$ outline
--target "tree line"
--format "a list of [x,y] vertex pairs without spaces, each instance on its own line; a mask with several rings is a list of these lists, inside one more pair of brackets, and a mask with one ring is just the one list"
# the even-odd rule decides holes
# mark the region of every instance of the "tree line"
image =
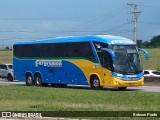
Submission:
[[160,48],[160,35],[156,35],[158,36],[151,37],[153,38],[149,41],[138,40],[137,42],[137,46],[140,48]]

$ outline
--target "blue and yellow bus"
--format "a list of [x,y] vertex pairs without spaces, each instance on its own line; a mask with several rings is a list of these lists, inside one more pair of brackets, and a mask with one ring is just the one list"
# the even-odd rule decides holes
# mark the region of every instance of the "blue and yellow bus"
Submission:
[[16,42],[13,46],[13,57],[14,75],[14,79],[21,81],[25,81],[27,85],[33,85],[40,86],[49,84],[53,85],[57,85],[66,86],[67,84],[78,85],[88,85],[94,89],[98,89],[106,86],[111,87],[115,87],[121,89],[125,89],[131,86],[140,86],[144,84],[142,65],[139,53],[139,51],[143,51],[145,54],[147,60],[148,58],[148,53],[143,49],[138,49],[134,42],[129,39],[117,36],[105,35],[94,35],[90,36],[78,36],[60,37],[51,39],[21,42]]

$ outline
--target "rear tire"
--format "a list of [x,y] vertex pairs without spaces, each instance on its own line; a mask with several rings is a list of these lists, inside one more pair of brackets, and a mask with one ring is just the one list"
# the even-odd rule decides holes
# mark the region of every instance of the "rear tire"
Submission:
[[100,86],[100,82],[98,78],[99,77],[93,77],[91,80],[90,84],[92,89],[101,89],[103,87]]
[[27,86],[31,86],[34,85],[33,78],[31,74],[28,74],[26,77],[26,84]]
[[38,86],[42,86],[42,78],[40,74],[36,74],[35,77],[35,85]]

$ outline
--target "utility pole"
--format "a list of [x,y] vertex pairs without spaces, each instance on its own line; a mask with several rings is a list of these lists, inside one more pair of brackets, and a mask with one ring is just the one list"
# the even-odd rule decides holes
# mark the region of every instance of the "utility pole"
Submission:
[[130,6],[133,8],[132,16],[133,20],[132,23],[133,21],[133,40],[135,43],[136,45],[137,43],[137,23],[138,17],[141,12],[138,12],[137,9],[137,4],[129,3],[126,4]]

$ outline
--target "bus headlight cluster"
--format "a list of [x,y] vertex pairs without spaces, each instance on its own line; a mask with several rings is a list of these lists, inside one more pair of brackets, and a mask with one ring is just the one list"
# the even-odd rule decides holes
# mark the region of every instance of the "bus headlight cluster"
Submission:
[[123,79],[121,77],[117,77],[119,79]]

